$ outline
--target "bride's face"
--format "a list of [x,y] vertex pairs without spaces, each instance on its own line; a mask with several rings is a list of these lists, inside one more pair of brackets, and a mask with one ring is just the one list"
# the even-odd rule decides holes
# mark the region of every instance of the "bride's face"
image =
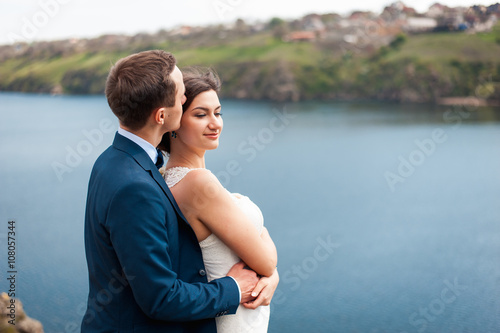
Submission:
[[194,98],[190,106],[184,113],[181,119],[181,125],[180,129],[176,131],[178,134],[178,139],[188,146],[194,148],[205,150],[209,150],[216,149],[219,144],[219,137],[223,127],[223,121],[221,115],[221,106],[216,92],[212,90],[201,93]]

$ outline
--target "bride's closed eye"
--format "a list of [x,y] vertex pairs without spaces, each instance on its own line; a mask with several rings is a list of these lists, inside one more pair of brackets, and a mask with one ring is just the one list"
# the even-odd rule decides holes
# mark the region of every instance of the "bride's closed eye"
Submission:
[[[196,114],[195,117],[201,118],[206,116],[206,114]],[[222,113],[220,112],[215,113],[213,114],[218,117],[222,116]]]

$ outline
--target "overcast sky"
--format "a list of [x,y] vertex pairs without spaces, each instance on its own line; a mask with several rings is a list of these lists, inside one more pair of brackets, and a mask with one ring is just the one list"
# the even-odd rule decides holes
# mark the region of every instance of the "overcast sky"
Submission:
[[[139,32],[155,32],[163,28],[168,29],[181,25],[204,25],[218,23],[232,22],[239,17],[249,21],[259,20],[267,20],[275,16],[283,18],[297,18],[309,13],[327,13],[332,12],[346,14],[354,10],[370,10],[378,14],[393,0],[359,0],[355,1],[309,0],[189,0],[176,1],[160,0],[122,1],[114,0],[0,0],[0,44],[9,44],[13,41],[53,40],[74,37],[94,37],[107,33],[135,34]],[[475,4],[491,5],[497,1],[481,2],[470,0],[443,0],[438,2],[451,6],[469,6]],[[404,3],[420,12],[424,11],[437,0],[406,0]]]

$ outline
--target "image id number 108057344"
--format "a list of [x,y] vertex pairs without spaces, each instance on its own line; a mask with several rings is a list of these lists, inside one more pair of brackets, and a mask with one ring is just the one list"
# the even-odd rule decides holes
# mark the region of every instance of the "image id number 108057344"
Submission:
[[16,296],[16,276],[17,272],[16,265],[16,222],[12,220],[9,220],[7,226],[7,254],[8,258],[7,263],[7,279],[9,282],[8,294],[10,301],[7,307],[8,311],[7,315],[9,319],[8,321],[10,325],[15,325],[16,315],[16,306],[14,297]]

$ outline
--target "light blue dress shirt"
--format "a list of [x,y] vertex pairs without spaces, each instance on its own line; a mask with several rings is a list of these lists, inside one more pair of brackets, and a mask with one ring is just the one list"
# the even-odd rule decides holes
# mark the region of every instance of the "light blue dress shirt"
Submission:
[[118,129],[118,134],[119,134],[129,139],[138,145],[145,150],[145,151],[154,163],[156,163],[158,157],[158,153],[156,149],[152,144],[138,136],[120,127]]

